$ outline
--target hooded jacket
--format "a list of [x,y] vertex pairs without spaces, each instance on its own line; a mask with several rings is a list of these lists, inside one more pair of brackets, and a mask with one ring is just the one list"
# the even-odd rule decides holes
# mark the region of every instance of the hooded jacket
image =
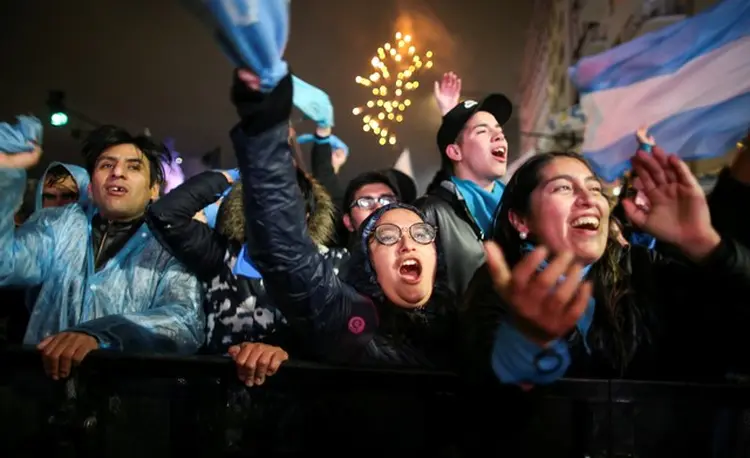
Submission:
[[86,208],[79,204],[40,210],[18,229],[14,228],[13,211],[23,192],[27,172],[19,169],[0,169],[0,286],[39,287],[37,300],[34,305],[23,342],[32,346],[50,335],[63,331],[83,332],[96,337],[101,347],[125,351],[194,353],[203,339],[203,315],[200,306],[200,288],[197,279],[186,271],[153,237],[146,226],[142,225],[120,251],[99,270],[94,269],[91,223],[97,209],[91,205]]
[[[163,197],[150,207],[147,218],[148,224],[167,248],[205,283],[204,307],[207,315],[206,332],[206,350],[211,353],[224,353],[229,346],[245,342],[263,341],[284,346],[289,352],[295,343],[286,326],[286,320],[265,293],[263,279],[255,272],[241,272],[237,270],[238,258],[244,255],[245,223],[242,183],[230,184],[221,172],[207,171],[193,177]],[[308,209],[307,230],[317,246],[318,252],[338,268],[349,258],[345,250],[327,248],[324,244],[333,232],[333,203],[323,187],[314,179],[298,169],[298,182],[290,185],[298,188],[300,180],[306,180],[311,188],[312,198]],[[219,206],[215,229],[193,218],[194,214],[214,202],[232,186],[230,190]],[[252,258],[244,260],[252,265]]]
[[[85,208],[89,201],[89,194],[88,190],[90,179],[88,172],[82,167],[70,164],[59,162],[51,162],[40,177],[35,191],[34,202],[34,213],[43,209],[43,195],[47,172],[56,166],[61,166],[65,168],[72,177],[76,184],[78,189],[78,204]],[[31,310],[38,297],[39,287],[35,287],[27,290],[25,300],[27,309]]]
[[46,176],[50,169],[54,168],[56,166],[61,166],[65,168],[72,177],[78,188],[78,203],[85,206],[89,203],[89,194],[88,190],[90,179],[88,172],[82,167],[70,164],[59,162],[51,162],[39,179],[37,186],[35,197],[35,211],[43,208],[43,193]]
[[[294,181],[294,169],[291,164],[291,154],[287,141],[287,122],[291,109],[291,78],[287,78],[269,94],[250,93],[235,102],[243,116],[242,123],[232,130],[231,135],[240,168],[245,196],[245,213],[249,255],[263,276],[268,294],[292,325],[309,337],[310,347],[317,359],[335,363],[380,364],[414,366],[434,366],[437,361],[431,357],[450,345],[443,345],[454,334],[435,324],[426,314],[398,309],[387,302],[370,272],[361,283],[349,284],[337,275],[332,264],[320,254],[305,230],[302,200]],[[366,267],[363,253],[352,253],[349,274]],[[429,303],[424,307],[432,315],[432,306],[441,305]],[[443,323],[455,324],[446,315]]]

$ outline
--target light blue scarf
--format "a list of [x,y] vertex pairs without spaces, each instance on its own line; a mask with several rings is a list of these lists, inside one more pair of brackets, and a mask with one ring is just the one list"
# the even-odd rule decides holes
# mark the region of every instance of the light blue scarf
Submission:
[[[590,299],[585,311],[576,324],[576,327],[581,335],[587,353],[591,354],[591,350],[588,344],[587,339],[588,332],[592,324],[595,310],[595,300],[592,295]],[[529,253],[536,248],[530,243],[525,243],[520,250],[524,253]],[[591,268],[591,265],[587,265],[583,269],[581,276],[583,279],[588,274]],[[550,263],[545,259],[540,265],[538,270],[541,271],[545,269]],[[561,276],[557,283],[564,281],[565,276]]]
[[468,180],[463,180],[453,176],[451,180],[464,200],[472,216],[477,224],[484,234],[488,234],[491,231],[494,215],[502,197],[505,185],[498,180],[494,182],[494,187],[490,193],[472,181]]
[[233,269],[232,268],[232,273],[237,276],[243,276],[249,278],[256,279],[260,279],[262,278],[261,274],[257,271],[247,253],[246,246],[247,245],[243,244],[240,252],[236,262]]
[[324,127],[332,127],[334,123],[334,110],[329,96],[322,90],[306,82],[295,76],[292,77],[293,87],[293,104],[309,118],[315,122],[317,126]]

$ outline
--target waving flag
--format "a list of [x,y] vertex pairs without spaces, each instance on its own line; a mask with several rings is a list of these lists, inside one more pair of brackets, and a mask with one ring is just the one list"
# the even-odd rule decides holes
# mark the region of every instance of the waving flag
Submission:
[[600,54],[583,59],[569,71],[572,80],[581,94],[581,104],[587,119],[583,152],[604,179],[612,181],[629,168],[629,160],[636,149],[635,131],[642,125],[648,125],[650,132],[664,149],[688,160],[720,156],[728,152],[742,136],[750,123],[750,0],[725,0],[708,11],[634,40]]
[[270,92],[288,72],[288,66],[282,57],[287,43],[289,31],[289,0],[182,0],[184,5],[194,12],[214,34],[224,50],[236,66],[250,68],[260,77],[262,90]]
[[42,124],[37,117],[20,115],[16,117],[18,121],[14,126],[7,123],[0,123],[0,152],[9,153],[27,152],[33,150],[32,142],[39,144],[42,142]]
[[309,118],[315,122],[318,126],[325,127],[333,127],[333,107],[329,96],[322,90],[302,80],[293,75],[293,104]]

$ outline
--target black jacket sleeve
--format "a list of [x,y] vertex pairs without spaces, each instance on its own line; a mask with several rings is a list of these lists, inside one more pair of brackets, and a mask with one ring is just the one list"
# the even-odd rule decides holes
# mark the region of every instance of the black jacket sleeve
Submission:
[[332,148],[327,138],[321,138],[316,135],[311,152],[312,175],[326,188],[336,206],[337,210],[341,213],[341,208],[343,201],[344,190],[343,190],[339,179],[334,170],[331,162]]
[[469,284],[463,297],[463,305],[459,320],[460,324],[460,372],[474,384],[485,384],[497,381],[492,371],[491,358],[495,335],[500,324],[508,320],[509,316],[506,306],[494,289],[488,268],[485,263],[476,273]]
[[302,326],[312,334],[313,351],[325,360],[348,361],[359,360],[371,340],[378,325],[378,317],[373,303],[342,282],[308,235],[302,198],[296,179],[288,139],[288,117],[291,111],[292,88],[291,77],[287,77],[270,94],[242,93],[242,87],[234,87],[234,100],[242,119],[241,123],[231,131],[231,136],[242,177],[248,238],[248,254],[263,277],[265,288],[274,305],[280,309],[292,326]]
[[750,247],[750,218],[746,217],[750,209],[750,187],[732,177],[729,169],[725,168],[720,174],[713,190],[707,197],[713,225],[720,234],[734,238],[745,245]]
[[192,218],[196,213],[217,200],[224,191],[229,188],[230,184],[221,172],[207,171],[193,177],[161,198],[149,207],[147,215],[147,222],[151,230],[172,255],[185,265],[201,280],[207,281],[216,276],[223,266],[229,243],[228,239],[207,225]]
[[[628,291],[635,293],[638,321],[622,330],[626,333],[648,331],[642,335],[659,336],[660,341],[643,339],[645,353],[651,362],[646,375],[655,378],[660,368],[671,365],[682,371],[680,364],[699,367],[703,370],[739,359],[747,347],[738,328],[745,329],[750,318],[750,310],[746,299],[750,294],[750,252],[742,244],[725,237],[711,255],[698,265],[674,253],[664,254],[638,246],[628,247],[621,258],[621,266],[628,277]],[[509,308],[494,291],[488,269],[484,266],[478,270],[466,291],[461,319],[462,371],[475,383],[497,382],[492,369],[492,352],[500,324],[510,321]],[[588,358],[584,351],[573,351],[571,355],[577,376],[598,377],[604,375],[579,358]],[[608,356],[597,346],[593,348],[600,361]],[[712,361],[701,359],[700,354],[710,355]],[[602,325],[598,314],[593,327]],[[611,291],[599,291],[600,295]]]

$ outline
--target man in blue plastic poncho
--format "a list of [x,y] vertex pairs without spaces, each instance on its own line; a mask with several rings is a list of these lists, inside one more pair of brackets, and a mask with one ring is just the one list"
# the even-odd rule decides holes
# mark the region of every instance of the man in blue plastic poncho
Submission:
[[84,204],[88,201],[88,188],[90,180],[89,176],[85,169],[79,166],[58,162],[52,162],[47,168],[40,178],[37,186],[35,198],[35,210],[45,208],[61,206],[77,202]]
[[72,366],[94,349],[107,349],[123,351],[193,353],[203,342],[204,321],[199,284],[153,237],[143,222],[147,205],[157,195],[164,176],[159,162],[163,149],[144,136],[135,137],[116,127],[105,126],[94,130],[86,140],[83,151],[87,170],[91,177],[90,189],[91,205],[76,204],[38,210],[24,225],[14,230],[12,215],[23,191],[27,168],[36,164],[41,153],[37,146],[31,153],[0,154],[0,286],[38,287],[38,296],[33,306],[23,343],[36,345],[43,352],[45,371],[54,378],[67,377]]

